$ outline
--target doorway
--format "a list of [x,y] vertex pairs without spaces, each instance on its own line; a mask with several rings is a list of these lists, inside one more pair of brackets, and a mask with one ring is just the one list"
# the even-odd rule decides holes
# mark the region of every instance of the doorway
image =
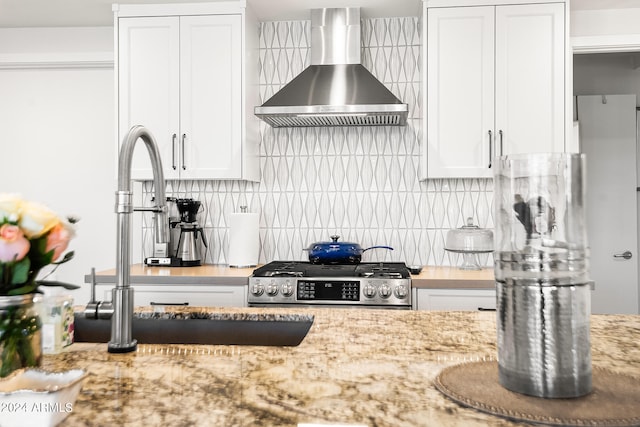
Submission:
[[638,290],[638,270],[640,255],[638,251],[638,204],[637,195],[638,179],[636,107],[640,96],[640,54],[635,52],[617,52],[574,55],[574,91],[577,101],[575,110],[579,121],[581,152],[587,153],[587,204],[588,233],[591,249],[591,274],[596,283],[592,301],[592,313],[638,313],[640,298]]

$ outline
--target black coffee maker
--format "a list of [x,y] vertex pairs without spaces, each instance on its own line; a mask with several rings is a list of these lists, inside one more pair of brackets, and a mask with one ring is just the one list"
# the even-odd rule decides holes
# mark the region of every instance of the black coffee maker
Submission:
[[193,199],[177,199],[176,202],[180,217],[180,221],[177,225],[179,232],[179,237],[175,257],[181,266],[201,266],[206,254],[207,242],[202,227],[200,227],[197,221],[197,216],[201,207],[201,202]]

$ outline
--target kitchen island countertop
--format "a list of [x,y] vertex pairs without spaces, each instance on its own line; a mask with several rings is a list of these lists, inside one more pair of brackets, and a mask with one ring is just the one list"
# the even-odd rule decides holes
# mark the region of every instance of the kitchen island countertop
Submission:
[[[315,321],[303,342],[297,347],[280,347],[140,344],[137,351],[129,354],[109,354],[105,344],[75,343],[58,355],[44,355],[43,368],[53,370],[84,368],[90,373],[64,426],[110,425],[297,426],[302,423],[390,426],[508,426],[516,423],[460,406],[441,395],[434,387],[433,380],[444,367],[468,361],[496,360],[495,312],[443,312],[343,309],[306,309],[305,314],[314,313]],[[640,315],[594,315],[591,321],[592,365],[640,377]],[[175,310],[211,310],[241,313],[295,313],[290,309],[261,309],[257,308],[213,309],[180,308]]]
[[[247,284],[247,279],[253,272],[254,268],[232,268],[225,265],[206,265],[195,267],[148,267],[142,264],[131,265],[131,271],[130,275],[132,284],[173,285],[177,284],[192,285],[238,285]],[[493,272],[493,268],[484,268],[480,270],[462,270],[456,267],[436,266],[424,266],[420,274],[411,276],[413,288],[455,288],[478,289],[490,289],[495,288]],[[106,284],[115,283],[115,269],[96,272],[96,279],[98,283]],[[91,275],[85,275],[85,283],[91,283]]]

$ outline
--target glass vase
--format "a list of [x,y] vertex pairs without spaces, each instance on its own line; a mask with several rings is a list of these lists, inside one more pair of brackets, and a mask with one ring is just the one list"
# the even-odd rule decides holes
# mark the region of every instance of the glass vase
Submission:
[[586,158],[582,154],[559,153],[536,153],[503,156],[496,159],[494,171],[494,200],[496,224],[494,262],[497,296],[497,335],[500,384],[509,390],[542,398],[571,398],[585,395],[592,391],[592,372],[590,339],[591,283],[589,276],[589,247],[587,243],[585,205],[586,185]]
[[42,358],[41,337],[41,320],[34,306],[34,294],[13,296],[0,296],[0,377],[5,377],[15,370],[22,368],[40,366]]

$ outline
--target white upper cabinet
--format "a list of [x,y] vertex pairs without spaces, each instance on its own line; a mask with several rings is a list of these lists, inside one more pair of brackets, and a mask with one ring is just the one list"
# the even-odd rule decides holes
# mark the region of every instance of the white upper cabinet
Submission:
[[424,8],[426,73],[424,93],[427,113],[423,131],[426,140],[423,146],[423,178],[492,177],[491,163],[494,157],[502,154],[559,151],[565,151],[566,93],[565,59],[567,50],[565,40],[565,3],[547,3],[500,5],[478,5],[479,1],[466,1],[472,5],[464,7],[430,7],[454,2],[427,1]]
[[180,115],[181,119],[179,153],[181,176],[188,178],[241,178],[242,165],[241,128],[242,105],[241,64],[241,15],[222,15],[220,16],[196,16],[180,18],[181,73],[180,86]]
[[565,3],[550,3],[546,4],[512,5],[496,7],[496,130],[503,133],[502,148],[500,154],[539,152],[561,152],[565,150]]
[[[236,11],[212,10],[206,5],[200,10],[189,8],[183,10],[179,5],[156,5],[131,7],[122,4],[116,10],[118,121],[118,144],[133,125],[145,125],[151,132],[159,147],[166,179],[242,179],[255,180],[259,179],[257,119],[245,113],[257,102],[257,87],[252,80],[257,71],[247,59],[256,55],[245,55],[248,49],[248,30],[255,31],[257,41],[257,26],[247,26],[243,8]],[[134,179],[152,179],[150,163],[144,144],[137,144],[133,160],[132,175]]]

